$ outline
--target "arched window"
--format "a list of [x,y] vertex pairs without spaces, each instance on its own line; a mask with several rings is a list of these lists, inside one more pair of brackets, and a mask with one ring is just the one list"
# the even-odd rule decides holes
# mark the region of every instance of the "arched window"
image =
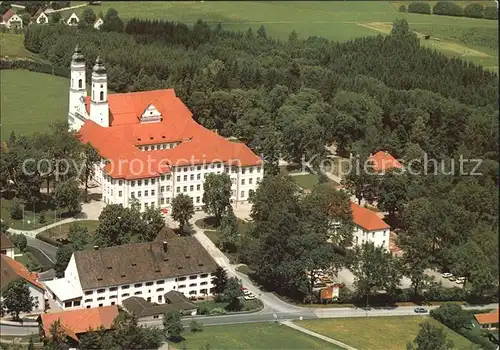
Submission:
[[78,83],[78,87],[81,88],[82,88],[82,79],[79,79]]
[[102,90],[100,93],[100,101],[104,101],[104,93]]

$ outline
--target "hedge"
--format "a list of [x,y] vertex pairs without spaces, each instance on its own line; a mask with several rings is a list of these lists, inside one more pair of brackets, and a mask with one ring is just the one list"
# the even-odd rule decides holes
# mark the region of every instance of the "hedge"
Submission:
[[58,67],[45,63],[33,61],[34,60],[22,59],[16,60],[0,59],[0,70],[7,69],[26,69],[35,72],[50,74],[66,78],[70,78],[70,69],[66,68]]
[[428,3],[420,2],[413,2],[408,5],[408,12],[411,13],[431,14],[431,8],[429,4]]
[[496,7],[490,6],[488,6],[484,8],[483,14],[484,18],[489,19],[494,19],[494,20],[498,19],[498,10]]
[[433,14],[436,15],[457,16],[463,16],[463,9],[458,5],[452,2],[448,1],[438,1],[434,7],[433,8]]
[[53,239],[46,234],[46,231],[45,231],[38,233],[36,236],[36,238],[47,243],[56,247],[58,247],[62,245],[61,243],[56,240]]
[[481,4],[475,3],[474,3],[467,5],[464,9],[464,15],[465,17],[474,18],[483,18],[483,12],[484,8]]

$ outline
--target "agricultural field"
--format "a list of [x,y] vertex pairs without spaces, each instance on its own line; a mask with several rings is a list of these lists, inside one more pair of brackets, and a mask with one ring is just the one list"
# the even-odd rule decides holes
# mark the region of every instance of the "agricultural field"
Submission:
[[[224,29],[245,31],[250,27],[255,31],[263,24],[268,35],[285,40],[294,29],[302,39],[311,36],[322,36],[333,40],[344,41],[363,36],[389,33],[393,21],[398,18],[405,18],[409,23],[411,28],[421,35],[432,35],[430,40],[421,39],[422,44],[440,51],[449,56],[464,58],[493,70],[498,70],[498,56],[497,21],[492,20],[404,13],[398,11],[400,5],[407,5],[410,1],[377,1],[357,2],[353,1],[331,2],[312,1],[308,2],[294,2],[290,1],[276,2],[196,1],[186,2],[104,2],[99,6],[92,6],[95,12],[106,12],[109,7],[115,8],[123,19],[144,18],[169,20],[189,24],[201,19],[210,24],[222,23]],[[484,5],[495,5],[494,1],[479,1]],[[456,1],[463,7],[472,1]],[[76,10],[84,11],[82,7]]]
[[186,339],[181,343],[172,343],[171,345],[176,348],[199,349],[207,343],[214,349],[342,349],[334,345],[292,329],[286,326],[273,323],[252,323],[250,324],[238,324],[218,326],[210,326],[204,327],[203,331],[194,333],[190,332],[185,332],[182,336]]
[[473,344],[467,339],[436,321],[430,317],[412,316],[401,316],[399,317],[382,317],[362,318],[364,317],[333,319],[296,321],[295,323],[302,327],[337,340],[356,348],[361,349],[384,349],[388,350],[405,349],[408,342],[414,340],[419,330],[419,324],[425,320],[429,321],[446,329],[448,338],[454,342],[455,348],[464,350],[473,349]]
[[33,58],[37,56],[24,48],[24,35],[20,34],[0,33],[0,57],[5,57],[6,56],[10,58]]
[[26,70],[17,69],[15,70],[2,70],[0,73],[0,79],[1,83],[0,88],[2,92],[0,102],[1,135],[2,139],[8,138],[12,130],[17,134],[30,134],[34,132],[43,132],[48,130],[51,123],[58,121],[63,121],[67,119],[68,105],[68,98],[69,80],[64,78],[53,75],[33,72]]

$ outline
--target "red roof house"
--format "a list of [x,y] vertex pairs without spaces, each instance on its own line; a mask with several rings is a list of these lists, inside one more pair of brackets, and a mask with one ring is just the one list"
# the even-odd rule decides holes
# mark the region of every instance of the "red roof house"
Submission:
[[380,151],[368,157],[373,165],[373,170],[377,172],[383,172],[393,168],[401,169],[402,167],[401,163],[395,159],[392,155],[387,152]]
[[351,207],[353,218],[354,223],[358,226],[362,228],[366,231],[373,231],[389,229],[391,227],[387,223],[382,220],[376,213],[353,202],[351,202]]

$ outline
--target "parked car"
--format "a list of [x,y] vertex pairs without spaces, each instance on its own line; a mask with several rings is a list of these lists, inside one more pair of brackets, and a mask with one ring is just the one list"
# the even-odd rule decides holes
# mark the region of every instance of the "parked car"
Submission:
[[453,276],[453,274],[448,272],[447,273],[443,273],[442,276],[444,278],[449,278]]
[[450,276],[452,277],[449,277],[449,281],[453,282],[457,280],[456,279],[454,276]]
[[244,297],[245,300],[255,300],[256,298],[253,294],[249,293],[251,294],[246,294]]
[[459,277],[457,278],[455,283],[458,284],[464,284],[465,282],[465,277]]
[[243,292],[244,295],[250,295],[253,293],[249,292],[251,291],[245,290]]
[[427,309],[426,309],[423,307],[416,307],[414,310],[415,313],[427,313]]

